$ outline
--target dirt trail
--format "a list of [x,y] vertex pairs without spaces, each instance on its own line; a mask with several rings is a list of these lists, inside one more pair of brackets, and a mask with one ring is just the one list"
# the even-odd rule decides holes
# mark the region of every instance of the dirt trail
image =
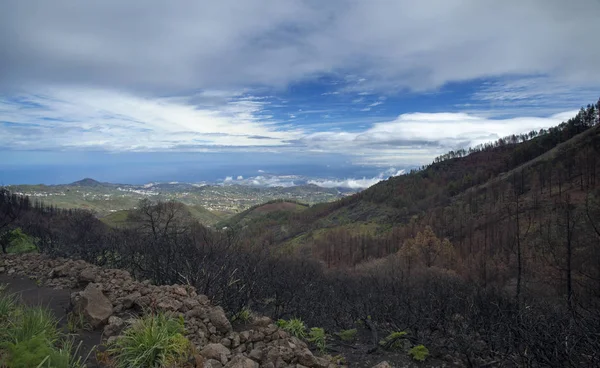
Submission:
[[[22,302],[31,306],[44,306],[50,309],[59,321],[59,326],[66,330],[67,318],[67,314],[70,308],[70,294],[75,290],[57,289],[41,286],[37,286],[35,282],[27,278],[20,276],[11,276],[4,274],[0,274],[0,284],[7,284],[7,292],[17,294]],[[84,358],[90,355],[87,364],[88,368],[98,367],[96,362],[95,355],[92,349],[101,343],[102,331],[81,331],[75,336],[77,344],[82,340],[82,345],[79,353]]]

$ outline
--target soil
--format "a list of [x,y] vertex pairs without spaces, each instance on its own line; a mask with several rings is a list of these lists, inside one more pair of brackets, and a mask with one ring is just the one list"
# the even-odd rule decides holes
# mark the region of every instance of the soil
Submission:
[[[22,276],[12,276],[4,274],[0,274],[0,284],[7,284],[7,292],[17,294],[23,303],[30,306],[44,306],[51,310],[59,321],[59,325],[66,333],[67,315],[71,308],[70,301],[70,294],[77,290],[57,289],[37,285],[34,281]],[[87,367],[90,368],[100,367],[96,361],[95,347],[101,345],[102,332],[82,330],[74,334],[76,343],[82,342],[79,354],[84,360],[87,356]]]

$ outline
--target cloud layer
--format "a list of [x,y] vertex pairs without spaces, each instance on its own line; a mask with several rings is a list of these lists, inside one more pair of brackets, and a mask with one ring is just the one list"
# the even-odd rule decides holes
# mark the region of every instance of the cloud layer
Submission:
[[34,0],[30,1],[3,1],[0,5],[0,85],[9,90],[32,84],[73,84],[101,86],[155,94],[196,88],[215,89],[245,87],[252,85],[285,86],[291,82],[325,74],[354,73],[359,89],[430,89],[452,82],[492,76],[519,75],[551,75],[557,80],[583,84],[600,82],[600,49],[594,46],[600,33],[600,3],[595,0],[566,1],[562,0],[497,1],[487,0],[440,0],[310,1],[290,0],[206,1],[184,0],[174,3],[166,0],[73,2],[69,0]]
[[264,147],[284,145],[284,140],[300,137],[298,131],[289,128],[283,133],[267,121],[260,121],[263,104],[260,100],[240,97],[223,101],[206,108],[200,108],[179,99],[157,98],[152,99],[139,97],[129,94],[103,90],[55,89],[43,94],[20,95],[15,98],[0,99],[0,143],[4,148],[21,149],[58,149],[79,148],[122,151],[199,150],[212,147],[260,146]]
[[183,98],[142,98],[126,93],[115,93],[107,90],[81,91],[77,89],[47,90],[46,94],[27,94],[12,98],[0,99],[0,146],[11,150],[60,150],[73,149],[102,150],[119,152],[130,151],[184,151],[203,152],[238,151],[242,152],[255,151],[292,154],[302,152],[343,154],[353,157],[353,162],[371,165],[404,165],[430,162],[434,156],[449,150],[491,141],[510,134],[527,132],[556,125],[574,115],[576,110],[546,117],[520,117],[505,119],[491,119],[468,113],[410,113],[352,130],[337,129],[328,131],[310,132],[303,127],[282,123],[266,113],[269,106],[267,101],[249,96],[228,96],[212,103],[211,107],[199,107],[198,102],[206,97],[197,96],[194,104]]
[[239,176],[234,180],[234,176],[227,176],[221,183],[224,185],[233,185],[231,184],[258,186],[271,187],[291,187],[301,185],[310,184],[325,188],[341,188],[353,190],[361,190],[376,184],[381,181],[387,179],[391,176],[396,176],[404,174],[405,170],[400,170],[392,167],[372,177],[335,179],[309,178],[299,175],[281,175],[263,174],[246,178]]
[[[554,126],[569,117],[573,108],[597,98],[595,87],[600,86],[600,47],[596,47],[600,28],[600,2],[596,0],[430,0],[424,1],[402,0],[269,0],[223,1],[111,0],[89,2],[62,0],[0,1],[0,147],[9,150],[63,150],[236,152],[319,153],[347,155],[357,164],[389,166],[428,163],[434,156],[449,150],[490,141],[509,134]],[[376,113],[401,103],[402,97],[438,93],[441,89],[455,97],[462,93],[465,101],[453,101],[453,108],[412,107],[407,101],[402,113]],[[311,93],[331,104],[321,104],[313,99],[301,108],[285,110],[285,119],[275,112],[287,103],[268,96],[292,94],[297,88],[302,98]],[[475,80],[478,86],[466,92],[455,84]],[[327,90],[315,90],[305,86],[313,82],[328,85]]]

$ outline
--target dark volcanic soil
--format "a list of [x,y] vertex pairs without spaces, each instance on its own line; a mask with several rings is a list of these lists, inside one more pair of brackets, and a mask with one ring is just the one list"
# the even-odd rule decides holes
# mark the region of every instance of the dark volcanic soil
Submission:
[[[70,294],[75,290],[55,289],[41,286],[37,286],[35,282],[19,275],[14,277],[4,274],[0,274],[0,284],[7,284],[7,292],[17,294],[24,304],[34,306],[44,306],[50,309],[59,321],[59,326],[66,330],[67,318],[67,314],[70,309]],[[88,368],[98,367],[93,349],[101,343],[101,331],[81,331],[74,335],[77,345],[81,340],[82,344],[79,353],[83,358],[89,357],[87,361]]]

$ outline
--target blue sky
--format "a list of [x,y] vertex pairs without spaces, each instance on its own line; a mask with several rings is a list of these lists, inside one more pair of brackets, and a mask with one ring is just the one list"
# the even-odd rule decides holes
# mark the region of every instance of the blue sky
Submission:
[[0,0],[0,158],[0,183],[61,183],[87,176],[112,182],[185,181],[215,181],[240,177],[295,175],[319,179],[321,183],[367,186],[394,172],[432,162],[433,157],[449,150],[494,140],[505,135],[552,126],[571,117],[580,106],[596,101],[600,94],[600,48],[596,47],[599,31],[600,2],[595,0],[561,1],[557,0],[503,1],[458,0],[396,1],[309,0],[187,1],[174,3],[160,0],[84,2],[34,0],[26,3]]

